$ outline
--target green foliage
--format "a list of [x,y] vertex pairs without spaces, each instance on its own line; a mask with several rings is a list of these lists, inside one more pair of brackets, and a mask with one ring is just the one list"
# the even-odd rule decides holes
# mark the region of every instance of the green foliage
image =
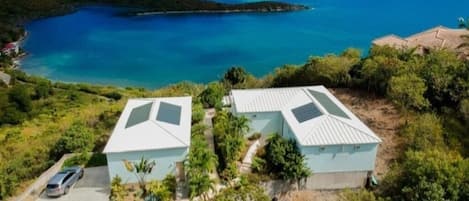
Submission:
[[427,60],[427,66],[423,68],[421,73],[426,82],[428,89],[426,93],[426,96],[434,106],[440,107],[443,106],[452,106],[458,103],[464,97],[469,97],[469,66],[464,64],[457,56],[456,54],[446,51],[439,51],[435,50],[426,56]]
[[247,79],[249,74],[247,73],[243,67],[230,67],[227,72],[224,74],[222,82],[226,83],[230,85],[230,88],[234,87],[237,88],[236,86],[240,86],[239,85],[244,83]]
[[169,201],[173,200],[172,197],[172,193],[165,184],[159,181],[151,181],[148,187],[149,196],[150,200],[165,201]]
[[311,171],[306,167],[305,160],[305,156],[301,154],[297,146],[296,141],[292,139],[288,140],[283,138],[278,134],[274,134],[268,138],[267,143],[265,147],[265,155],[261,157],[266,161],[267,170],[265,171],[275,176],[285,180],[298,181],[311,175]]
[[222,99],[225,94],[225,90],[222,84],[221,84],[217,82],[210,82],[207,87],[200,95],[201,102],[203,103],[204,107],[208,108],[217,107],[221,107],[222,105]]
[[91,154],[87,152],[83,153],[81,153],[70,158],[64,161],[63,167],[69,167],[78,165],[86,167],[92,167],[103,166],[107,165],[107,162],[106,155],[101,153],[93,153]]
[[38,83],[34,88],[35,94],[35,98],[37,99],[48,98],[53,92],[52,86],[50,81],[46,80],[45,80],[38,82]]
[[204,119],[205,113],[204,108],[203,110],[203,105],[199,103],[193,103],[192,108],[192,124],[195,124],[200,122]]
[[237,117],[226,111],[219,111],[214,119],[214,131],[215,150],[218,156],[219,162],[218,171],[224,173],[222,176],[228,176],[224,179],[229,179],[235,177],[237,173],[236,168],[233,168],[233,164],[241,157],[241,152],[245,145],[245,140],[244,136],[249,130],[249,122],[247,118],[243,116]]
[[139,186],[143,193],[142,192],[142,197],[144,198],[148,195],[148,191],[146,185],[146,176],[150,174],[155,166],[156,166],[156,162],[154,161],[150,161],[142,156],[141,160],[137,162],[131,162],[127,160],[123,160],[124,165],[127,171],[134,173],[138,181]]
[[269,201],[270,199],[266,194],[263,188],[256,183],[251,182],[247,178],[243,176],[238,183],[230,187],[224,189],[212,199],[215,201],[235,201],[233,200],[240,201]]
[[445,147],[443,136],[443,128],[440,120],[436,115],[432,114],[424,114],[418,116],[415,120],[410,123],[404,128],[402,132],[406,139],[407,146],[411,149],[416,150],[440,149]]
[[177,182],[176,178],[173,174],[169,174],[162,180],[162,184],[166,187],[169,192],[171,192],[171,197],[174,197],[176,192]]
[[124,186],[122,184],[122,179],[117,175],[112,179],[111,184],[111,189],[109,199],[112,201],[124,201],[128,193]]
[[427,88],[423,79],[418,77],[417,75],[412,73],[413,74],[407,74],[396,76],[391,77],[389,82],[388,95],[394,103],[404,108],[408,109],[413,108],[419,110],[424,108],[428,106],[429,104],[428,100],[424,96],[424,92],[425,94]]
[[84,124],[80,122],[74,122],[64,133],[57,143],[54,150],[56,157],[60,157],[66,153],[79,153],[88,152],[92,150],[94,146],[94,136],[90,129]]
[[262,134],[258,132],[255,132],[257,133],[253,133],[250,137],[249,135],[248,140],[250,140],[251,141],[260,139],[262,136]]
[[464,161],[457,154],[444,152],[433,150],[425,150],[427,151],[417,152],[410,151],[406,153],[402,166],[403,170],[398,182],[402,190],[402,194],[397,196],[405,200],[416,201],[441,201],[448,200],[455,201],[462,200],[460,196],[463,185],[463,179],[467,173],[461,165]]
[[25,85],[19,84],[13,87],[8,93],[8,95],[9,101],[15,105],[17,109],[23,112],[28,112],[32,110],[32,102],[30,93],[28,89]]
[[112,91],[114,92],[109,92],[102,95],[108,98],[112,99],[116,101],[120,100],[122,98],[122,94],[121,94],[118,92]]
[[466,98],[460,102],[459,109],[459,113],[460,113],[463,120],[469,124],[469,98]]
[[187,168],[187,174],[189,178],[189,194],[192,199],[198,196],[202,196],[205,200],[207,196],[206,192],[213,188],[212,187],[214,181],[210,179],[210,173],[214,171],[217,165],[217,157],[209,147],[205,139],[204,133],[205,127],[203,124],[197,124],[198,129],[193,127],[192,132],[192,136],[190,150],[185,164]]
[[349,189],[345,189],[340,195],[338,201],[384,201],[386,200],[382,198],[375,195],[373,192],[363,189],[353,191]]

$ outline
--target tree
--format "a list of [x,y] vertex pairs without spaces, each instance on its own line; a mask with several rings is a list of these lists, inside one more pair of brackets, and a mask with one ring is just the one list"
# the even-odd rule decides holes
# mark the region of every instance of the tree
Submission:
[[147,195],[148,191],[146,187],[146,176],[150,174],[155,166],[156,166],[156,162],[154,161],[150,161],[142,156],[141,160],[138,162],[131,162],[127,160],[123,161],[125,167],[127,171],[134,173],[137,178],[139,185],[139,186],[142,191],[142,196],[144,199]]
[[35,93],[35,98],[39,99],[44,98],[48,98],[52,93],[52,87],[50,81],[46,80],[41,80],[35,85],[34,89]]
[[439,149],[444,148],[445,146],[443,138],[443,127],[439,118],[434,114],[427,113],[417,117],[414,121],[410,122],[403,130],[403,134],[406,138],[408,147],[414,150]]
[[301,154],[299,149],[298,149],[296,141],[292,139],[287,140],[283,138],[278,134],[274,134],[267,139],[267,143],[265,147],[265,155],[262,157],[266,160],[268,169],[267,172],[269,172],[275,176],[285,180],[295,181],[297,183],[297,187],[299,190],[299,184],[301,179],[306,178],[311,175],[311,171],[306,167],[305,160],[305,156]]
[[376,56],[366,59],[364,62],[360,73],[363,79],[367,86],[368,90],[373,91],[379,94],[384,94],[388,88],[389,79],[402,67],[404,62],[395,57],[380,56]]
[[394,76],[390,78],[388,89],[388,95],[392,101],[403,108],[408,109],[412,108],[419,110],[424,108],[428,106],[429,104],[428,100],[423,96],[426,91],[425,81],[417,76],[415,73],[409,73],[411,74],[406,74],[398,76]]
[[469,30],[469,17],[467,21],[462,17],[459,17],[458,22],[459,22],[458,27],[460,28],[464,28]]
[[189,195],[191,199],[191,200],[199,196],[201,196],[202,200],[206,200],[205,201],[209,200],[208,193],[210,190],[215,191],[214,184],[214,180],[210,179],[210,175],[196,171],[194,171],[189,173]]
[[87,152],[91,151],[94,147],[94,136],[90,129],[86,127],[83,123],[77,121],[72,124],[64,133],[61,137],[56,144],[54,151],[57,158],[66,153],[80,153]]
[[469,98],[465,98],[467,99],[463,99],[460,103],[459,107],[459,111],[461,115],[463,120],[467,122],[469,125]]
[[463,176],[467,173],[460,165],[463,161],[459,155],[454,153],[449,153],[428,149],[427,150],[414,152],[415,151],[410,151],[406,152],[404,161],[402,165],[403,171],[399,182],[402,194],[397,196],[402,198],[397,200],[422,201],[445,201],[447,200],[456,201],[460,200],[460,191],[462,187]]
[[301,68],[300,73],[304,84],[321,84],[332,87],[343,86],[347,85],[351,79],[349,72],[353,66],[359,62],[360,58],[355,57],[354,53],[350,50],[344,53],[345,56],[327,55],[323,57],[314,57],[310,58],[308,62]]
[[229,84],[233,87],[243,83],[247,80],[249,74],[246,72],[244,68],[240,67],[232,67],[228,69],[228,71],[224,74],[223,79],[222,81]]
[[13,86],[13,88],[8,92],[9,101],[15,104],[18,109],[19,110],[23,112],[30,112],[32,109],[32,103],[30,93],[28,89],[24,85],[20,84]]
[[216,82],[212,82],[210,83],[209,83],[206,89],[200,94],[200,98],[202,102],[206,108],[215,107],[222,107],[222,99],[225,94],[225,90],[221,83]]

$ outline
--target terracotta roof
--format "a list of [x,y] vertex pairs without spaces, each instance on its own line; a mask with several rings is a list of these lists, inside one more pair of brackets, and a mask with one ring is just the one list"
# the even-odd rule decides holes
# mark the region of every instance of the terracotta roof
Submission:
[[442,26],[438,26],[416,34],[410,36],[406,38],[400,38],[399,36],[391,35],[375,39],[372,43],[380,46],[387,45],[397,47],[422,47],[444,49],[444,48],[456,50],[458,46],[465,41],[460,37],[463,35],[469,35],[469,31],[465,29],[452,29]]

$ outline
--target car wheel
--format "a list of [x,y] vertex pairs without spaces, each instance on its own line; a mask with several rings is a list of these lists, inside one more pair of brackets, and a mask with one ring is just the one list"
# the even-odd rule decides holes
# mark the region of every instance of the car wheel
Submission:
[[70,189],[70,188],[68,185],[64,190],[64,195],[68,194],[68,193]]
[[79,177],[79,179],[82,179],[84,175],[84,173],[85,172],[81,171]]

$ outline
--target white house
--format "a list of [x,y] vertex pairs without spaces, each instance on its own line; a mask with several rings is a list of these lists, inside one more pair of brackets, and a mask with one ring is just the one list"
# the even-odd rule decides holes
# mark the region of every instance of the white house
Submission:
[[276,132],[286,138],[293,138],[306,158],[306,164],[313,172],[313,176],[307,180],[307,187],[313,189],[330,189],[350,187],[358,187],[363,185],[368,175],[372,173],[374,169],[376,156],[380,138],[338,100],[323,86],[238,90],[232,90],[230,96],[231,110],[236,115],[243,115],[250,119],[251,134],[259,131],[265,136]]
[[109,174],[111,179],[117,175],[121,177],[124,182],[129,183],[136,183],[137,179],[134,174],[127,171],[122,160],[128,160],[134,162],[138,162],[142,157],[151,161],[156,161],[156,166],[147,178],[149,180],[158,179],[162,179],[169,174],[176,174],[176,176],[183,177],[184,173],[183,166],[183,161],[188,153],[190,144],[191,126],[191,97],[175,97],[171,98],[159,98],[129,99],[103,152],[107,155]]

